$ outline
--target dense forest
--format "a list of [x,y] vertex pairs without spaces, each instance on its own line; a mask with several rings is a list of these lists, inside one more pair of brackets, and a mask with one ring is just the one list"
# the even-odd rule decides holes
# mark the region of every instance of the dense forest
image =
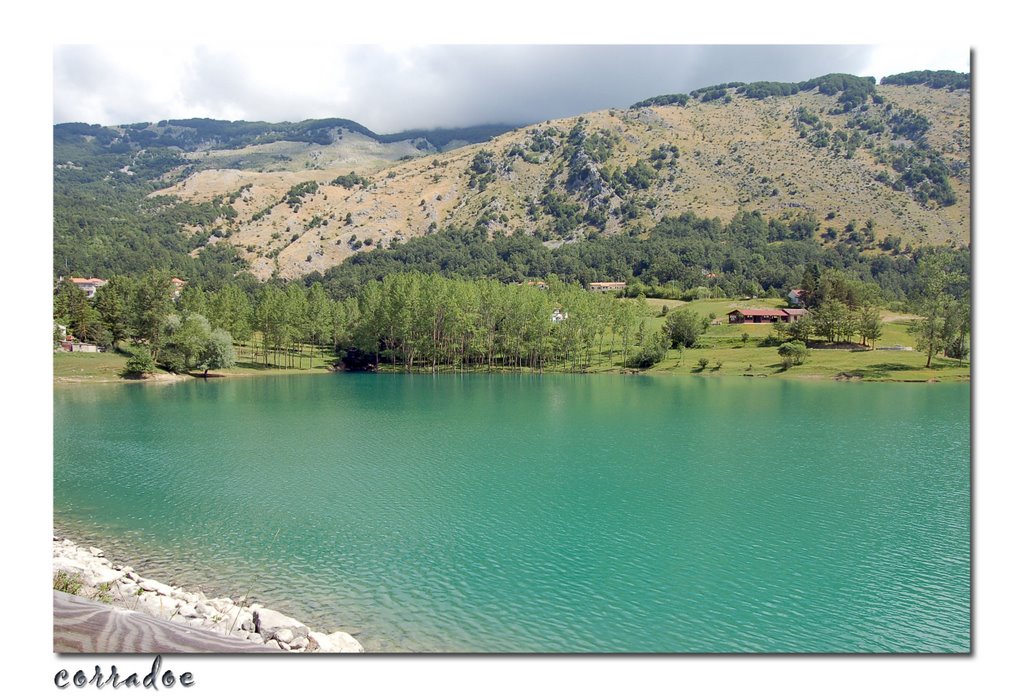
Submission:
[[936,89],[946,89],[950,90],[963,89],[968,90],[971,86],[971,75],[948,70],[933,71],[929,70],[915,71],[883,77],[880,84],[905,85],[923,85]]
[[860,250],[866,239],[874,236],[871,221],[860,224],[853,220],[842,229],[840,243],[824,248],[817,238],[834,233],[807,213],[787,221],[766,218],[757,212],[740,212],[728,223],[687,214],[664,217],[649,233],[594,238],[550,248],[534,237],[522,234],[490,239],[482,226],[472,229],[449,229],[386,249],[377,249],[352,257],[325,273],[306,276],[307,283],[322,281],[332,298],[354,297],[365,283],[408,270],[466,278],[491,278],[508,284],[554,275],[564,282],[581,286],[598,280],[628,281],[633,293],[643,292],[650,297],[684,299],[702,291],[723,297],[771,295],[782,297],[800,282],[806,267],[838,270],[854,278],[877,285],[882,299],[891,304],[917,298],[921,285],[919,274],[922,261],[940,251],[952,255],[954,265],[965,274],[970,267],[969,249],[912,248],[891,235],[877,242],[871,253]]
[[[704,87],[692,91],[688,94],[668,94],[642,100],[632,105],[631,109],[653,106],[675,105],[684,106],[692,99],[705,103],[717,100],[731,100],[730,90],[751,99],[764,99],[770,97],[788,96],[816,89],[823,94],[837,96],[837,102],[845,112],[863,104],[875,94],[875,81],[873,77],[860,77],[847,74],[829,74],[801,82],[776,82],[762,81],[750,83],[733,82]],[[917,84],[907,82],[895,84]]]

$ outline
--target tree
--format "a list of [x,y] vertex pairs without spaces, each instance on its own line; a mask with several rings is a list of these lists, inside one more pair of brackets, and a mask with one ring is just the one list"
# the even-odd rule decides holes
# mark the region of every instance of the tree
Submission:
[[849,311],[843,303],[837,300],[827,300],[816,309],[811,315],[815,334],[822,337],[826,341],[830,343],[837,341],[845,330],[849,323],[848,319]]
[[626,365],[631,368],[646,369],[652,367],[664,358],[671,341],[665,331],[651,332],[646,338],[635,353],[630,356]]
[[313,345],[321,346],[331,334],[332,320],[332,307],[321,283],[316,282],[307,290],[306,305],[305,326],[308,340],[310,344],[310,366],[312,369],[312,355]]
[[948,357],[957,359],[962,366],[963,359],[968,357],[970,350],[968,340],[970,329],[970,305],[969,298],[965,298],[959,301],[949,303],[944,321],[943,334],[943,352]]
[[800,298],[805,307],[816,307],[821,301],[821,297],[818,290],[820,275],[820,271],[817,265],[812,263],[807,265],[804,270],[800,287],[804,291]]
[[673,348],[683,347],[688,348],[692,347],[696,344],[700,337],[710,327],[710,320],[705,316],[701,316],[693,310],[683,309],[678,309],[671,312],[666,316],[665,329]]
[[644,300],[628,300],[624,299],[616,303],[612,320],[613,331],[620,336],[621,346],[621,353],[624,367],[626,363],[628,341],[637,333],[638,328],[642,327],[645,308]]
[[944,325],[944,318],[941,313],[941,307],[936,306],[935,311],[930,311],[922,318],[914,322],[909,329],[910,333],[916,337],[915,348],[927,355],[926,368],[930,368],[933,356],[941,349]]
[[805,343],[810,339],[814,331],[813,321],[806,315],[798,317],[798,318],[785,325],[787,338],[792,341],[797,341]]
[[197,314],[207,316],[209,311],[208,303],[206,295],[200,287],[195,285],[188,285],[182,291],[176,303],[179,312],[185,315]]
[[69,280],[65,280],[60,285],[54,300],[54,308],[53,317],[58,323],[66,325],[74,336],[80,340],[91,341],[106,345],[110,342],[110,335],[103,325],[101,315],[90,303],[85,293]]
[[235,363],[235,355],[232,337],[225,329],[215,329],[210,332],[203,347],[197,367],[204,371],[204,377],[208,375],[209,370],[213,369],[230,368]]
[[857,312],[857,330],[862,339],[862,345],[866,346],[868,341],[870,341],[873,349],[876,342],[881,337],[883,326],[880,312],[877,308],[865,305]]
[[204,316],[194,314],[183,319],[178,315],[169,315],[164,328],[165,337],[160,354],[160,363],[171,372],[180,373],[196,368],[200,365],[209,340],[211,331],[209,323]]
[[[141,278],[136,286],[132,306],[132,337],[138,341],[147,343],[158,350],[167,324],[167,319],[174,309],[171,277],[169,273],[157,271],[150,271]],[[155,356],[159,363],[159,355]]]
[[249,298],[243,290],[234,284],[229,284],[214,293],[207,305],[207,316],[213,329],[224,329],[231,335],[233,339],[242,343],[247,343],[252,336],[252,309]]
[[126,339],[131,335],[132,315],[132,301],[135,290],[135,283],[130,277],[122,276],[114,276],[104,285],[97,289],[94,301],[95,307],[98,312],[103,323],[111,335],[112,343],[117,343]]
[[922,260],[920,273],[922,286],[920,299],[917,304],[917,311],[922,317],[911,325],[910,330],[916,337],[916,349],[927,354],[926,368],[930,368],[933,357],[943,346],[943,341],[947,308],[952,300],[946,290],[947,286],[956,279],[951,276],[948,268],[950,261],[948,254],[942,253],[932,255]]
[[779,355],[783,358],[783,368],[788,369],[794,365],[799,365],[803,363],[808,354],[808,350],[803,342],[794,341],[785,343],[779,346],[778,351]]
[[254,329],[260,333],[262,342],[264,363],[268,365],[270,349],[275,350],[275,356],[284,344],[287,336],[286,327],[286,301],[284,292],[278,285],[264,285],[259,290],[254,311]]
[[156,372],[156,366],[152,354],[148,348],[143,346],[137,346],[128,348],[129,356],[122,374],[127,377],[140,377]]

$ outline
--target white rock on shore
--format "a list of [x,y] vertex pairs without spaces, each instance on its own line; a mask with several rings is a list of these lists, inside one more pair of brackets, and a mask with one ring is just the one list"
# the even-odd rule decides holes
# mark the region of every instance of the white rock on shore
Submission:
[[59,571],[81,585],[78,595],[99,600],[116,606],[221,634],[232,636],[288,651],[330,653],[363,653],[363,647],[349,634],[341,631],[328,634],[314,631],[300,621],[255,603],[247,606],[235,603],[229,598],[208,598],[202,591],[192,592],[139,576],[131,566],[112,565],[101,550],[95,547],[83,548],[68,539],[54,536],[53,541],[53,569],[55,582]]

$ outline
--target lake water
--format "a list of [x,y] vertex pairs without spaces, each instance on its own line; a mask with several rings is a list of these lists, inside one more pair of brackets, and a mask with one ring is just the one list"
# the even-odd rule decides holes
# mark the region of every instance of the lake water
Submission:
[[964,652],[970,650],[970,401],[968,385],[859,384],[718,378],[543,375],[336,375],[267,377],[173,384],[58,388],[54,396],[54,526],[78,541],[96,544],[151,577],[237,598],[246,593],[321,630],[354,629],[367,650],[478,652]]

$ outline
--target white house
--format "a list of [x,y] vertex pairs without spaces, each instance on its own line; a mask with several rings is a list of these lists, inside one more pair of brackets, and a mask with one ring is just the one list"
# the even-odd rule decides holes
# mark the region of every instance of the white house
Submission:
[[108,280],[97,278],[89,278],[71,277],[69,280],[85,293],[88,298],[94,297],[97,289],[107,284]]
[[589,291],[596,292],[621,291],[626,289],[626,282],[615,282],[593,282],[589,284]]

